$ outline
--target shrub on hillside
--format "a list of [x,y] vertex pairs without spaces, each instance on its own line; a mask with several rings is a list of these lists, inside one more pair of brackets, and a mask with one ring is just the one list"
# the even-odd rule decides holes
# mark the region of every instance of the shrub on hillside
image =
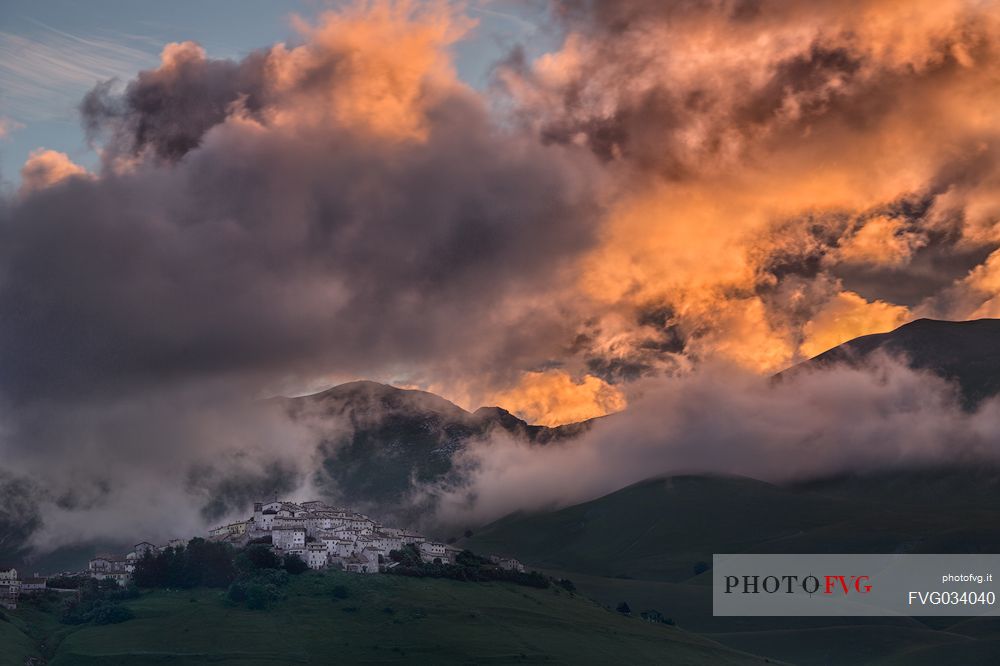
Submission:
[[111,602],[98,602],[93,608],[90,613],[90,618],[93,623],[100,625],[115,624],[127,621],[133,618],[134,614],[132,610],[120,604]]
[[558,585],[567,591],[571,593],[575,593],[577,589],[575,585],[571,580],[567,579],[561,579],[557,581]]
[[252,582],[271,585],[278,587],[287,585],[290,581],[290,574],[283,569],[261,569],[243,578],[247,582]]
[[246,584],[245,590],[246,604],[247,608],[258,610],[266,609],[281,598],[281,594],[276,586],[272,584],[265,584],[254,582]]
[[58,618],[62,624],[77,625],[91,622],[100,625],[121,623],[133,618],[134,614],[130,609],[115,601],[100,598],[96,599],[74,599],[65,601]]
[[226,594],[226,601],[232,605],[245,604],[247,608],[256,609],[266,609],[283,597],[280,588],[288,584],[290,580],[290,574],[285,569],[263,568],[249,570],[230,585]]

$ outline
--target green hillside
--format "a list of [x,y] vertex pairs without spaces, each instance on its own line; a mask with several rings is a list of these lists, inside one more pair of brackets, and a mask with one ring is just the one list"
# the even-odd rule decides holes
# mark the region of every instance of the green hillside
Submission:
[[861,509],[859,504],[847,499],[798,493],[756,480],[735,477],[681,476],[644,481],[593,501],[549,513],[510,516],[479,531],[467,544],[478,552],[510,552],[537,566],[594,574],[679,582],[694,576],[694,565],[700,561],[710,561],[712,553],[749,552],[761,545],[793,540],[835,526]]
[[0,666],[24,666],[27,657],[38,655],[35,643],[25,632],[26,627],[22,620],[14,612],[0,609],[0,650]]
[[679,476],[645,481],[593,501],[551,512],[511,515],[482,529],[464,544],[477,551],[510,554],[557,577],[572,578],[580,591],[609,609],[624,601],[634,610],[655,609],[676,621],[678,626],[734,648],[797,664],[869,664],[946,663],[945,654],[961,655],[958,663],[998,663],[1000,659],[1000,618],[934,618],[712,617],[710,570],[696,575],[696,563],[711,562],[712,553],[863,552],[1000,552],[1000,503],[995,492],[1000,474],[996,469],[955,467],[950,469],[895,471],[817,480],[792,486],[779,486],[741,477]]
[[[503,584],[485,584],[381,575],[365,577],[333,572],[298,576],[285,590],[288,597],[266,612],[226,607],[218,590],[156,591],[129,602],[137,617],[122,624],[70,626],[57,624],[53,613],[25,606],[16,612],[27,621],[36,640],[44,643],[48,663],[57,666],[84,664],[168,664],[435,663],[565,663],[732,664],[763,663],[760,659],[723,647],[703,637],[661,624],[656,625],[608,611],[579,595]],[[339,600],[333,593],[335,585],[347,586],[348,596]]]
[[983,469],[897,472],[872,478],[852,476],[793,486],[779,486],[747,478],[707,476],[677,476],[644,481],[598,499],[553,512],[513,514],[480,530],[464,543],[477,552],[509,553],[539,567],[612,577],[681,582],[694,577],[696,562],[710,562],[713,553],[908,552],[1000,552],[1000,507],[995,499],[981,501],[997,487],[998,471]]

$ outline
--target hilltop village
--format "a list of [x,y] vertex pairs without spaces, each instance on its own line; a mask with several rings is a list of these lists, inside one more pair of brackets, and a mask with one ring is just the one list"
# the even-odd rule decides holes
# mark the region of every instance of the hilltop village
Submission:
[[[237,549],[254,543],[267,544],[279,555],[297,555],[313,570],[332,568],[360,574],[377,574],[396,566],[388,554],[410,544],[416,548],[425,563],[453,564],[461,549],[429,539],[419,533],[399,528],[386,526],[361,513],[316,501],[298,503],[276,500],[255,503],[252,517],[209,530],[208,541],[231,543]],[[147,553],[185,545],[183,541],[176,540],[160,547],[148,542],[137,543],[131,552],[123,555],[99,555],[90,560],[88,570],[90,576],[99,580],[111,579],[123,587],[130,582],[137,563]],[[524,573],[524,567],[518,560],[494,555],[489,559],[497,568]]]

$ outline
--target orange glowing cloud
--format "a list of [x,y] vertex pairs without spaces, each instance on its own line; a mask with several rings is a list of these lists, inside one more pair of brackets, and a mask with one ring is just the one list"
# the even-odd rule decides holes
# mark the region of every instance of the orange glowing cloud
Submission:
[[21,183],[20,192],[24,194],[46,188],[72,177],[90,177],[89,172],[83,167],[73,162],[68,155],[62,152],[40,148],[31,152],[30,156],[21,168]]
[[840,248],[839,259],[846,262],[877,265],[898,266],[909,261],[915,250],[927,244],[926,234],[905,231],[905,222],[898,218],[879,216],[867,222],[854,236],[848,239]]
[[516,387],[494,394],[491,399],[492,403],[502,406],[530,423],[551,426],[581,421],[619,411],[626,407],[626,399],[621,391],[596,377],[588,375],[576,382],[567,372],[557,370],[525,373]]
[[869,302],[854,292],[841,292],[826,304],[803,328],[805,339],[801,346],[801,351],[804,356],[814,356],[858,336],[889,331],[905,323],[910,317],[907,308],[880,301]]
[[[270,51],[267,66],[273,95],[287,101],[272,113],[272,121],[279,124],[330,119],[344,126],[367,130],[379,136],[401,139],[421,139],[426,133],[425,112],[443,90],[451,91],[459,86],[447,49],[466,34],[476,23],[444,2],[426,4],[404,1],[377,0],[373,2],[360,2],[343,10],[324,14],[315,27],[298,18],[294,23],[307,42],[291,49],[280,43]],[[337,79],[336,87],[323,86],[332,74]]]
[[772,372],[854,336],[891,329],[911,316],[909,308],[877,295],[856,293],[841,282],[842,266],[902,271],[921,253],[937,251],[935,244],[997,243],[1000,213],[995,194],[1000,85],[1000,15],[971,2],[760,2],[744,18],[728,3],[693,3],[666,10],[659,2],[624,0],[598,4],[592,14],[571,13],[563,47],[530,63],[502,68],[499,77],[522,110],[522,118],[548,140],[588,146],[605,161],[618,189],[598,246],[579,263],[579,287],[587,297],[614,311],[662,304],[688,340],[687,350],[703,358],[717,356],[758,372]]

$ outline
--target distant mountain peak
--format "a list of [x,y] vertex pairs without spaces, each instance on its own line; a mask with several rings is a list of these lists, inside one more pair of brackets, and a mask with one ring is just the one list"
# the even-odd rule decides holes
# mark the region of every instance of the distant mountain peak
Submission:
[[554,428],[529,424],[499,406],[482,407],[470,412],[435,394],[426,391],[402,388],[362,379],[338,385],[314,394],[278,400],[293,419],[308,420],[317,434],[317,445],[323,456],[322,468],[315,478],[318,484],[329,488],[330,498],[335,500],[342,496],[384,518],[394,515],[405,523],[418,519],[423,510],[409,502],[413,490],[421,484],[454,481],[461,470],[454,467],[455,458],[472,443],[498,433],[536,446],[573,437],[589,429],[589,422]]

